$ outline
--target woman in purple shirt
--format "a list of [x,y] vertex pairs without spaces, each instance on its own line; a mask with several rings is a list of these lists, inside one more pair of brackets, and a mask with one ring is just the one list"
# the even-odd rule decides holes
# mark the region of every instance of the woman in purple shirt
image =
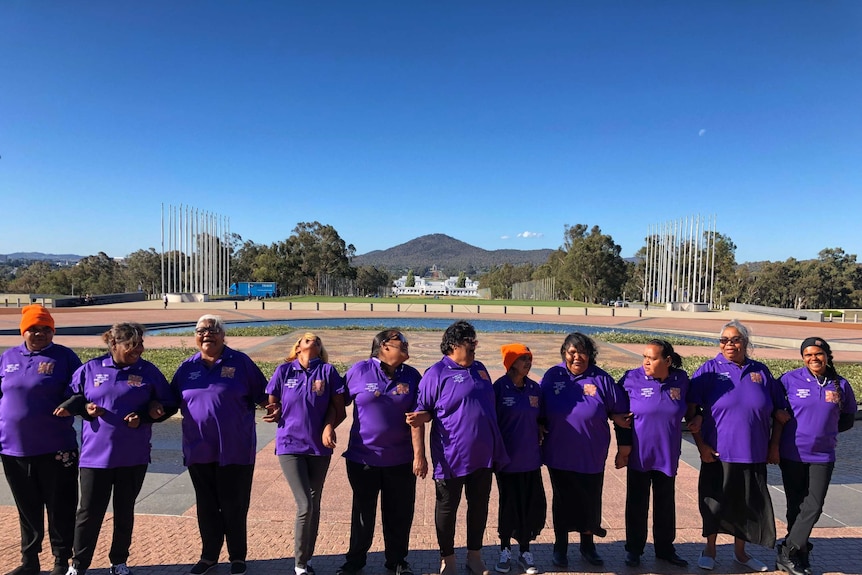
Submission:
[[488,511],[493,469],[509,463],[497,424],[494,393],[489,375],[484,365],[474,359],[477,342],[475,328],[467,321],[457,321],[445,330],[440,347],[444,357],[427,370],[421,379],[417,412],[407,414],[407,422],[414,427],[431,420],[430,442],[436,491],[435,522],[441,557],[441,575],[454,575],[457,571],[455,564],[455,537],[457,513],[462,494],[466,490],[467,508],[467,570],[474,575],[488,575],[481,553]]
[[[811,337],[803,341],[800,348],[804,366],[781,376],[780,381],[786,393],[792,416],[782,427],[779,449],[780,465],[787,503],[787,536],[779,546],[776,568],[794,575],[810,574],[809,552],[812,546],[809,541],[812,530],[821,514],[835,464],[835,450],[838,434],[853,427],[857,406],[853,389],[846,380],[838,374],[833,364],[833,357],[829,344],[821,338]],[[769,459],[776,458],[773,452]]]
[[221,317],[207,314],[198,319],[195,329],[195,343],[200,351],[180,364],[171,384],[179,400],[182,416],[182,442],[184,462],[188,468],[195,492],[198,524],[202,545],[200,560],[188,571],[192,575],[202,575],[217,565],[223,542],[227,544],[231,575],[243,575],[246,570],[247,540],[247,521],[256,453],[255,404],[265,406],[267,402],[265,391],[267,380],[259,368],[248,356],[225,345],[225,327]]
[[540,534],[546,518],[546,499],[541,472],[541,432],[539,423],[541,391],[537,382],[528,377],[532,364],[532,354],[529,348],[519,342],[502,346],[501,351],[506,374],[494,383],[498,424],[510,462],[496,472],[499,496],[498,529],[501,545],[500,558],[496,566],[496,571],[507,574],[512,568],[511,538],[516,539],[519,547],[517,566],[529,575],[538,573],[530,547],[530,542]]
[[296,504],[296,514],[294,531],[295,575],[314,574],[310,561],[313,555],[319,528],[320,502],[323,487],[336,439],[335,428],[345,417],[343,379],[332,365],[328,363],[328,355],[319,337],[307,331],[296,341],[284,364],[279,365],[266,388],[269,398],[268,413],[263,420],[278,423],[275,451],[284,475],[292,491]]
[[638,567],[647,540],[650,491],[652,488],[654,501],[653,518],[653,539],[656,558],[681,567],[689,563],[677,554],[673,544],[676,534],[675,481],[681,453],[682,431],[682,420],[687,410],[687,398],[690,378],[682,368],[682,360],[668,341],[653,338],[644,347],[642,367],[626,372],[619,382],[626,394],[632,423],[629,429],[616,426],[619,449],[616,462],[616,468],[627,467],[625,520],[626,532],[626,566]]
[[337,571],[337,575],[354,575],[366,565],[368,551],[372,545],[379,498],[383,525],[385,568],[397,575],[412,575],[412,570],[407,560],[414,508],[417,477],[425,477],[427,470],[424,441],[424,425],[413,429],[405,421],[405,413],[415,411],[421,376],[416,369],[404,363],[409,357],[407,338],[398,329],[388,329],[374,336],[369,359],[355,363],[345,375],[347,403],[354,403],[353,418],[348,447],[345,453],[347,476],[353,492],[350,542],[344,563]]
[[747,357],[750,341],[748,329],[734,319],[722,328],[719,340],[720,354],[703,364],[692,377],[688,402],[703,414],[700,433],[692,433],[701,457],[698,497],[706,546],[697,562],[700,569],[713,570],[716,562],[716,543],[718,532],[734,536],[734,562],[755,571],[767,571],[767,565],[747,554],[744,543],[749,542],[772,548],[775,543],[775,525],[773,508],[766,481],[767,454],[774,417],[790,417],[782,408],[785,404],[783,390],[765,365]]
[[113,491],[113,536],[109,556],[111,564],[110,575],[129,575],[127,564],[133,531],[135,502],[143,483],[150,460],[152,423],[164,420],[177,411],[176,402],[166,379],[155,365],[141,358],[144,348],[144,328],[140,323],[116,323],[102,337],[109,347],[109,353],[86,362],[73,376],[69,389],[72,396],[63,406],[64,412],[83,416],[80,474],[81,502],[77,513],[72,564],[67,571],[67,575],[83,575],[90,565],[109,501]]
[[564,568],[568,567],[568,534],[573,531],[580,533],[580,554],[593,566],[603,565],[603,560],[596,550],[594,535],[605,536],[607,531],[601,527],[602,497],[604,470],[610,443],[610,428],[608,420],[612,417],[621,424],[625,423],[625,400],[621,389],[610,375],[596,366],[597,349],[594,341],[584,334],[576,332],[567,336],[560,349],[562,362],[546,371],[541,383],[541,397],[547,433],[542,445],[543,460],[548,469],[552,487],[552,513],[555,537],[552,564]]
[[20,325],[23,343],[4,352],[0,358],[0,453],[6,478],[18,509],[21,538],[22,564],[9,575],[37,575],[40,571],[39,555],[45,534],[44,517],[47,512],[51,548],[55,561],[51,575],[65,575],[72,553],[75,518],[78,496],[78,444],[72,418],[60,418],[55,412],[66,397],[66,392],[73,373],[82,363],[71,349],[53,343],[54,321],[47,309],[38,304],[23,307]]

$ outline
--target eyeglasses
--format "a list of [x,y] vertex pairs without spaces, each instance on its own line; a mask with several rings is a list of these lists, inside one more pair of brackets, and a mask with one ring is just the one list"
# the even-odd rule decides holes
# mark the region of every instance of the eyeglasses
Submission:
[[744,338],[740,336],[734,336],[729,338],[727,337],[723,337],[719,338],[720,345],[726,345],[729,343],[736,345],[738,345],[744,342]]
[[202,336],[206,334],[216,334],[221,333],[221,329],[214,327],[202,327],[194,329],[196,334]]

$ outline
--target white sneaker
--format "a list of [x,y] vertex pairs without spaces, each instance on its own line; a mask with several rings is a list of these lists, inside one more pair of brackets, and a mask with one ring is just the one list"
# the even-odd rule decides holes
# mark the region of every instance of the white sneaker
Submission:
[[535,565],[533,556],[531,552],[526,551],[521,553],[518,559],[518,564],[524,571],[528,575],[535,575],[539,572]]
[[78,571],[75,567],[69,566],[67,570],[66,575],[78,575]]
[[116,565],[111,565],[111,566],[109,571],[110,575],[131,575],[131,570],[127,567],[126,563],[121,563]]
[[510,549],[502,549],[500,553],[500,557],[498,562],[496,565],[495,570],[500,573],[508,573],[511,569],[511,559],[512,555]]

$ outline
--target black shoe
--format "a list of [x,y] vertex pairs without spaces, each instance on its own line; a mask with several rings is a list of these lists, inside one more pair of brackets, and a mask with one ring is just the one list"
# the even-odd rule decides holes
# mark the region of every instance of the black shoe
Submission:
[[54,566],[49,575],[64,575],[67,573],[69,565],[69,559],[55,559]]
[[395,575],[415,575],[410,565],[407,561],[403,561],[398,564],[395,570]]
[[231,561],[230,574],[233,575],[246,575],[246,561]]
[[208,562],[203,560],[199,560],[189,571],[189,575],[204,575],[217,566],[217,562]]
[[679,556],[675,551],[671,554],[667,555],[656,555],[657,559],[667,562],[675,566],[684,567],[688,565],[688,561]]
[[8,573],[8,575],[40,575],[40,567],[37,560],[36,564],[32,564],[21,565]]
[[[362,569],[362,567],[358,567],[355,565],[348,562],[339,567],[336,571],[336,575],[357,575]],[[307,570],[310,575],[313,575],[313,571],[308,570],[308,565]],[[388,569],[394,572],[396,569]]]
[[559,551],[555,550],[552,557],[552,564],[558,567],[564,568],[568,568],[569,564],[567,553],[563,551]]
[[640,555],[632,552],[627,552],[625,558],[625,565],[631,567],[636,567],[640,565]]
[[805,569],[800,563],[798,556],[798,549],[788,546],[786,542],[779,545],[778,553],[776,559],[775,570],[787,572],[791,575],[807,575]]
[[590,548],[581,548],[580,551],[581,556],[589,563],[594,566],[602,566],[604,563],[604,561],[600,555],[599,555],[594,547]]

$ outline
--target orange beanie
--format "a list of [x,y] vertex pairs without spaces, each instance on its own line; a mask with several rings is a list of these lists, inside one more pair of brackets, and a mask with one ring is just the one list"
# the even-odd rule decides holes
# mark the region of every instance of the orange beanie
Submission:
[[30,327],[37,326],[46,326],[54,330],[55,326],[54,320],[46,308],[38,304],[33,304],[22,307],[22,318],[20,324],[20,329],[22,336]]
[[511,344],[502,345],[501,349],[504,367],[508,371],[514,362],[521,356],[526,355],[532,359],[532,354],[529,348],[522,344],[518,343]]

